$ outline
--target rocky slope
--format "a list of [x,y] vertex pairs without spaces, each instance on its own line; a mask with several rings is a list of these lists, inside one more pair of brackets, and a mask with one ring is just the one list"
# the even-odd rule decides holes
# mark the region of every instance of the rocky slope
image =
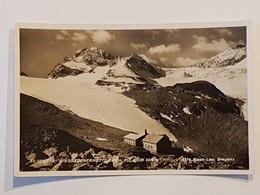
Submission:
[[[50,162],[46,159],[51,158],[58,160],[66,158],[73,153],[77,153],[78,154],[90,150],[90,149],[97,153],[101,151],[108,153],[115,151],[136,150],[123,143],[123,136],[127,134],[128,132],[115,128],[90,120],[82,118],[71,112],[65,111],[51,104],[23,94],[21,94],[20,99],[21,120],[20,121],[20,166],[21,170],[29,170],[44,167],[53,166],[54,162]],[[45,159],[47,164],[39,165],[36,160],[43,160]],[[58,169],[68,169],[68,167],[61,167]]]
[[211,83],[204,81],[198,81],[191,83],[182,83],[171,86],[154,88],[154,86],[143,85],[138,88],[125,92],[125,95],[134,99],[139,107],[151,117],[159,121],[175,135],[178,141],[176,144],[183,147],[187,146],[198,154],[216,158],[220,157],[227,158],[234,158],[238,164],[239,163],[246,167],[248,166],[248,123],[244,119],[241,109],[242,101],[227,96],[218,89]]
[[60,77],[73,76],[74,76],[84,73],[84,71],[82,70],[80,70],[72,68],[69,67],[59,63],[60,64],[57,64],[54,68],[47,76],[47,78],[55,78],[55,79]]
[[129,69],[130,69],[139,76],[147,81],[147,82],[152,83],[157,83],[153,81],[152,78],[158,78],[166,76],[165,71],[164,71],[148,63],[141,57],[135,54],[134,54],[129,58],[127,59],[126,64]]

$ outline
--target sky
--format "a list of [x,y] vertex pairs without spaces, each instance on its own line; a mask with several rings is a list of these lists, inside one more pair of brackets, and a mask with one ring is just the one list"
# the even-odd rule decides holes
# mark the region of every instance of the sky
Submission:
[[164,67],[184,67],[201,61],[211,57],[229,48],[239,44],[246,44],[246,27],[224,27],[222,28],[200,28],[178,29],[151,29],[111,30],[103,29],[94,30],[47,29],[20,29],[20,72],[23,72],[32,77],[45,77],[57,64],[63,62],[64,57],[72,57],[79,49],[92,47],[96,47],[104,50],[108,53],[114,56],[121,56],[126,57],[134,53],[138,54],[148,62],[157,66]]

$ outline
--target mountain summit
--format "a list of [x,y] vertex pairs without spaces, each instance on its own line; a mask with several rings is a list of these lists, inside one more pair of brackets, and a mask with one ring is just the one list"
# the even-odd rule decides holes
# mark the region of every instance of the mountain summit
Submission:
[[99,49],[95,47],[90,47],[92,48],[85,48],[78,50],[74,56],[73,55],[73,60],[76,62],[80,63],[84,63],[88,65],[97,65],[99,66],[106,65],[110,64],[114,57],[103,50]]
[[103,50],[93,47],[89,48],[84,48],[77,51],[71,58],[65,57],[64,61],[55,66],[53,70],[48,74],[47,78],[56,79],[60,77],[72,76],[76,76],[80,74],[87,73],[89,77],[93,77],[94,80],[92,81],[98,85],[104,86],[108,86],[112,85],[120,88],[125,90],[134,85],[141,84],[158,84],[153,79],[163,77],[166,75],[164,70],[154,66],[145,61],[142,57],[136,54],[133,54],[129,57],[115,57],[108,53]]
[[137,74],[142,77],[149,78],[158,78],[163,77],[165,76],[165,72],[163,70],[156,67],[148,63],[140,56],[134,53],[131,57],[127,59],[126,63],[129,68]]

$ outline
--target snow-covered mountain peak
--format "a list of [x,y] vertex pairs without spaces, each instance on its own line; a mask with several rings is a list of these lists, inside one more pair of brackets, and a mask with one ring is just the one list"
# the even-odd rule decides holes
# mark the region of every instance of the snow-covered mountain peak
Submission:
[[222,52],[214,56],[209,59],[203,61],[199,63],[192,65],[193,67],[208,68],[219,67],[223,67],[232,66],[240,62],[244,59],[245,59],[247,55],[246,50],[246,46],[244,45],[237,45]]
[[97,66],[105,66],[110,65],[111,67],[114,63],[115,59],[114,57],[103,50],[95,47],[92,47],[88,48],[84,48],[77,50],[75,54],[71,57],[65,57],[62,63],[58,63],[53,69],[47,76],[47,78],[56,78],[68,76],[75,76],[79,74],[90,72],[93,72]]
[[87,65],[92,65],[99,66],[110,65],[114,59],[114,57],[103,50],[95,47],[92,47],[88,48],[84,48],[79,50],[75,53],[71,59],[71,61],[80,63],[84,63]]
[[114,57],[103,50],[96,47],[91,47],[89,48],[84,48],[80,49],[75,53],[73,57],[75,58],[79,56],[90,55],[94,55],[101,56],[105,58],[112,58]]
[[115,57],[109,54],[105,51],[101,49],[94,47],[90,48],[83,48],[78,50],[71,58],[65,57],[63,63],[59,63],[51,72],[47,77],[51,78],[55,78],[69,76],[75,76],[82,73],[95,73],[96,66],[108,66],[110,67],[105,77],[106,81],[117,78],[121,78],[120,82],[127,82],[131,77],[132,83],[141,82],[152,82],[153,84],[152,78],[158,78],[165,75],[164,71],[148,63],[140,56],[134,53],[128,57]]

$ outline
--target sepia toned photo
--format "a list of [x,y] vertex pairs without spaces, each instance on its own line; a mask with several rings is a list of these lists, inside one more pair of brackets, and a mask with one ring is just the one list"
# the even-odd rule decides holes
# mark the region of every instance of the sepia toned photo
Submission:
[[173,25],[141,26],[79,26],[31,25],[21,24],[16,27],[15,59],[16,65],[16,89],[15,170],[16,176],[67,175],[101,175],[154,174],[249,174],[252,170],[251,131],[252,116],[250,112],[252,83],[250,83],[251,72],[250,35],[248,24],[242,22],[233,24],[182,25],[178,27]]

